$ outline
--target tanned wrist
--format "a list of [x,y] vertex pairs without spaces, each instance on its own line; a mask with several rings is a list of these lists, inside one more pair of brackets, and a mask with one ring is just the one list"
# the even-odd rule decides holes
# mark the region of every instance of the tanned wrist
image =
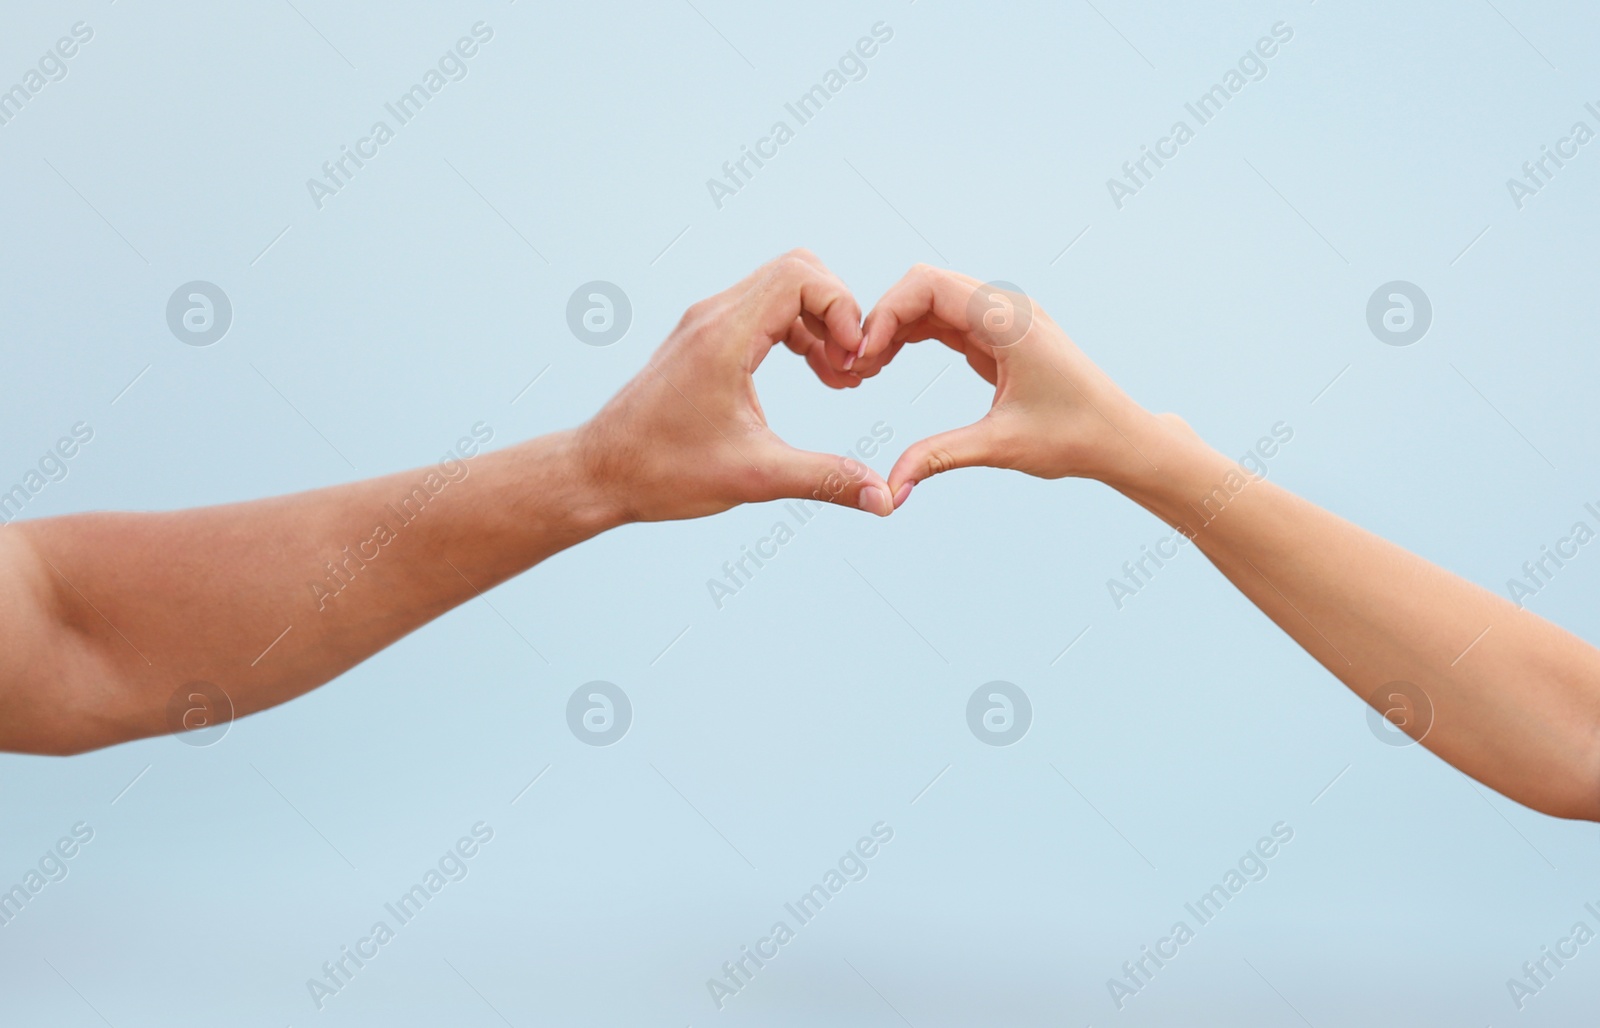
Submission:
[[552,465],[541,474],[550,493],[558,494],[572,533],[587,538],[637,520],[619,489],[620,483],[595,448],[594,441],[585,430],[586,426],[549,435],[536,441],[545,445]]
[[608,454],[609,450],[593,422],[565,432],[558,432],[566,479],[570,480],[574,519],[596,534],[642,520],[629,495],[629,477]]

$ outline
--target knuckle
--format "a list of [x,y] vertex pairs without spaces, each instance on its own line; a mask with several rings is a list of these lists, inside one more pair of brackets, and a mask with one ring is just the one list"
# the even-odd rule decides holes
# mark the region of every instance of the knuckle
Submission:
[[718,305],[715,298],[706,298],[690,304],[685,310],[680,319],[680,325],[687,328],[692,328],[702,325],[711,320]]
[[939,292],[947,277],[948,273],[942,269],[925,263],[918,263],[906,276],[907,283],[919,294]]
[[777,260],[775,270],[778,275],[786,281],[793,281],[804,277],[809,273],[814,270],[813,266],[793,252],[784,255]]
[[938,475],[955,468],[956,464],[954,457],[948,450],[942,447],[936,447],[929,450],[924,460],[924,468],[927,476]]

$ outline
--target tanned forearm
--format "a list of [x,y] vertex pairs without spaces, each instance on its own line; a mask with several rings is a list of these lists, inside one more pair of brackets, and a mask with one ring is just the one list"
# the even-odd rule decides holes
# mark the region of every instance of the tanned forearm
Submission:
[[805,497],[888,516],[890,493],[883,478],[851,459],[793,449],[768,428],[754,390],[752,374],[778,343],[802,355],[824,383],[840,389],[861,379],[832,365],[860,345],[860,308],[841,281],[807,251],[793,251],[689,310],[639,373],[584,425],[482,456],[290,496],[188,511],[75,515],[0,526],[0,750],[63,754],[199,726],[173,714],[203,681],[226,694],[232,706],[214,714],[242,716],[291,699],[331,679],[431,620],[554,554],[621,523],[705,517],[748,502]]
[[293,495],[207,508],[159,513],[94,513],[20,523],[7,527],[0,560],[28,584],[33,622],[17,672],[28,685],[0,695],[0,747],[35,752],[72,752],[179,728],[166,722],[169,697],[197,679],[222,687],[240,716],[283,702],[322,684],[443,613],[550,556],[618,523],[578,459],[574,433],[557,433],[479,457]]

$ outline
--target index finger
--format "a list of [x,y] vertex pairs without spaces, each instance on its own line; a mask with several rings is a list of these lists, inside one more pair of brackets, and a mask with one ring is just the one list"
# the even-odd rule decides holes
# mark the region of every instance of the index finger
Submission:
[[953,271],[918,264],[881,297],[866,319],[859,360],[871,363],[896,343],[913,341],[910,336],[920,331],[920,338],[937,338],[956,349],[964,350],[957,340],[971,330],[968,317],[969,300],[981,284],[977,280]]
[[861,314],[859,305],[844,283],[808,251],[792,251],[761,269],[753,286],[756,326],[761,348],[755,355],[758,361],[772,344],[784,338],[797,318],[807,314],[821,323],[832,342],[847,350],[858,349],[861,339]]

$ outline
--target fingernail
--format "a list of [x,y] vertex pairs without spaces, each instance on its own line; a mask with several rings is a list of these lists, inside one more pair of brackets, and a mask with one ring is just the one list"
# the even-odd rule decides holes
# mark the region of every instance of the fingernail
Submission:
[[904,503],[909,496],[916,482],[913,480],[904,483],[895,493],[893,505],[896,510]]
[[867,486],[861,489],[858,498],[858,506],[863,510],[878,516],[887,516],[893,509],[888,507],[888,501],[884,491],[875,486]]
[[852,353],[843,361],[843,369],[847,371],[850,370],[860,354],[856,353]]
[[867,339],[864,334],[856,352],[856,357],[859,358],[864,356],[865,351],[867,344]]

